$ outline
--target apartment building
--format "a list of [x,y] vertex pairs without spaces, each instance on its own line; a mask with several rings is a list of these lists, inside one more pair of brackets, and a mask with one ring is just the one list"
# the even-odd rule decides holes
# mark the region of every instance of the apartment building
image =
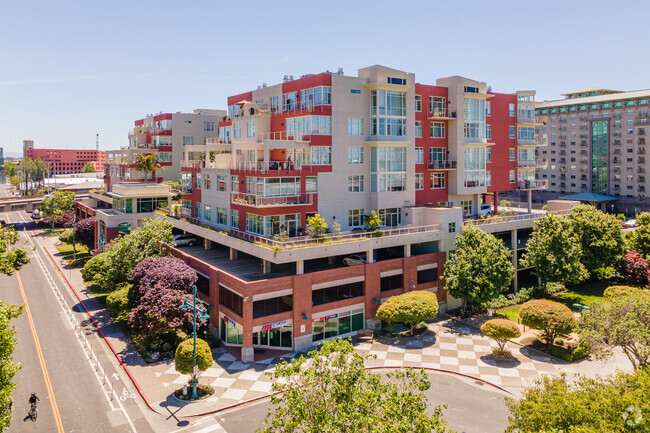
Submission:
[[[197,286],[203,300],[214,306],[210,317],[225,345],[241,348],[241,361],[252,361],[255,349],[300,350],[329,338],[346,337],[364,327],[377,328],[376,310],[386,298],[415,289],[435,292],[443,310],[460,304],[445,293],[441,277],[447,255],[466,216],[479,212],[482,203],[497,204],[499,192],[538,189],[534,165],[535,137],[534,92],[494,93],[484,83],[457,76],[440,79],[433,85],[416,83],[414,74],[381,66],[360,69],[356,77],[330,72],[304,76],[229,97],[227,116],[218,123],[218,136],[188,147],[181,165],[181,206],[155,214],[172,222],[177,230],[195,235],[203,246],[171,249],[172,254],[192,266],[200,276]],[[505,240],[513,253],[513,263],[517,263],[537,214],[526,218],[475,223]],[[341,233],[319,241],[306,235],[307,217],[319,213],[333,231],[340,227]],[[134,199],[127,198],[111,224],[138,218]],[[381,233],[367,233],[365,227],[370,211],[376,211],[383,224]],[[530,269],[519,269],[517,283],[530,278]]]
[[0,184],[2,184],[6,183],[6,176],[4,166],[4,157],[3,148],[0,148]]
[[650,90],[625,92],[597,87],[591,87],[564,94],[565,99],[541,103],[536,108],[536,118],[539,123],[538,134],[544,145],[538,148],[537,178],[550,181],[548,190],[536,192],[536,198],[547,199],[578,193],[592,193],[612,197],[607,206],[619,211],[637,212],[650,209],[650,202],[646,194],[646,138],[649,126],[648,102],[650,98]]
[[35,149],[33,140],[23,140],[23,151],[24,157],[35,160],[40,158],[46,165],[49,171],[52,175],[61,175],[81,173],[84,166],[87,162],[91,162],[95,170],[99,172],[104,171],[104,163],[106,156],[106,151],[87,149]]
[[[225,110],[196,109],[191,113],[161,113],[149,115],[142,119],[136,120],[132,131],[128,135],[129,143],[128,148],[107,152],[108,158],[108,166],[106,172],[106,182],[109,188],[114,183],[124,182],[161,181],[177,181],[180,177],[181,161],[187,158],[199,158],[190,150],[196,146],[203,146],[208,138],[213,138],[217,136],[217,126],[226,114]],[[156,170],[156,175],[148,178],[147,174],[136,170],[137,154],[156,154],[162,169]]]

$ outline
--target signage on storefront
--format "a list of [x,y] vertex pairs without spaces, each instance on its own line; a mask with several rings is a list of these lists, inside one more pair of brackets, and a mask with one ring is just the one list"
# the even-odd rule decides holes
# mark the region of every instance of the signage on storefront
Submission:
[[267,331],[276,328],[287,326],[287,321],[285,320],[281,321],[280,321],[269,324],[266,324],[261,327],[261,331]]
[[325,320],[327,320],[333,318],[337,318],[338,316],[338,314],[334,314],[326,316],[325,315]]
[[223,321],[230,323],[232,326],[236,326],[236,324],[233,320],[228,317],[229,316],[224,315],[223,317]]

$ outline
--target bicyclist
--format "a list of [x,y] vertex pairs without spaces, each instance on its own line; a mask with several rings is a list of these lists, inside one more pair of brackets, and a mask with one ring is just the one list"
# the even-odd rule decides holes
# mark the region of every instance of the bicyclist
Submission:
[[38,397],[37,397],[35,393],[32,393],[29,399],[29,404],[32,405],[36,405],[38,401],[40,401]]

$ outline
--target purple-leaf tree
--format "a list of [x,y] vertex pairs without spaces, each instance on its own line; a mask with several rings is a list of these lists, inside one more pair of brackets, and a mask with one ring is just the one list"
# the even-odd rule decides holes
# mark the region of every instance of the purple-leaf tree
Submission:
[[621,268],[621,272],[626,278],[629,283],[643,287],[648,286],[650,279],[650,266],[646,260],[636,251],[632,250],[625,255]]
[[96,220],[93,216],[88,218],[82,219],[76,222],[74,230],[75,230],[75,241],[80,243],[86,246],[90,250],[94,249],[95,241],[95,234]]
[[184,293],[191,293],[192,288],[198,279],[196,272],[189,266],[181,260],[173,257],[155,257],[153,258],[147,258],[135,266],[132,275],[132,281],[137,291],[137,296],[142,297],[152,288],[158,284],[163,284],[165,288],[180,291]]

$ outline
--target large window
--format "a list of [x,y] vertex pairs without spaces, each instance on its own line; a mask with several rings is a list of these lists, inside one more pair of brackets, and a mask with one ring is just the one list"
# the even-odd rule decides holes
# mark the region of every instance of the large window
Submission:
[[325,339],[347,334],[364,328],[364,318],[363,309],[330,315],[316,319],[312,319],[312,341],[318,341]]
[[421,270],[417,270],[417,283],[420,284],[434,282],[438,280],[438,275],[437,268],[429,268],[431,269]]
[[376,136],[406,136],[406,92],[382,90],[376,90],[371,92],[371,135]]
[[424,163],[423,156],[423,148],[421,147],[416,147],[415,150],[415,163],[418,164],[422,164]]
[[396,226],[401,224],[401,208],[388,208],[384,209],[378,209],[377,214],[383,225],[388,226]]
[[243,298],[238,294],[230,290],[223,285],[219,285],[219,303],[224,306],[228,308],[232,311],[241,316],[243,311],[242,304],[243,306]]
[[444,172],[442,173],[431,173],[431,189],[441,189],[445,188],[445,174]]
[[296,108],[297,97],[297,93],[296,92],[293,92],[289,93],[283,94],[283,111],[294,111]]
[[348,192],[356,193],[365,191],[364,190],[364,176],[362,175],[356,175],[352,176],[348,176]]
[[431,122],[431,129],[430,134],[431,138],[445,138],[445,123],[443,122]]
[[399,274],[397,275],[389,276],[380,278],[380,287],[382,292],[392,290],[399,289],[403,289],[403,274]]
[[203,205],[203,218],[207,221],[211,221],[212,210],[210,205],[204,204]]
[[290,137],[294,137],[298,138],[307,135],[331,135],[331,116],[302,116],[304,117],[287,118],[285,121],[286,135]]
[[429,101],[430,102],[429,107],[431,114],[442,117],[446,115],[446,110],[447,106],[446,102],[446,98],[442,97],[438,97],[432,96]]
[[234,138],[241,138],[241,124],[239,123],[235,123],[233,126],[233,131],[234,129],[233,135],[234,133]]
[[464,181],[465,187],[479,187],[486,186],[486,148],[479,148],[465,147],[464,152],[465,169],[464,172]]
[[464,123],[464,135],[466,139],[474,140],[483,139],[485,138],[485,101],[481,99],[465,98],[464,103],[465,120]]
[[292,310],[293,302],[292,295],[286,295],[288,296],[277,297],[253,302],[253,318],[257,318],[287,312]]
[[226,225],[228,224],[227,215],[227,210],[226,208],[218,207],[217,210],[217,223],[222,225]]
[[277,96],[274,96],[270,97],[270,108],[272,113],[278,112],[279,110],[279,97]]
[[183,139],[183,145],[193,145],[194,143],[194,137],[190,136],[184,136]]
[[350,283],[326,288],[312,291],[312,305],[316,306],[349,299],[364,296],[364,281],[359,281],[361,282]]
[[301,91],[301,109],[309,109],[315,107],[313,106],[330,105],[331,103],[331,88],[328,86],[322,86],[304,90]]
[[363,119],[353,118],[349,118],[348,121],[348,135],[351,136],[364,136]]
[[387,192],[402,191],[406,190],[406,147],[379,146],[371,148],[371,192]]
[[598,122],[594,122],[592,126],[592,192],[598,194],[607,194],[607,173],[608,169],[607,165],[608,145],[608,125],[606,121],[602,121]]
[[227,186],[227,175],[217,175],[217,190],[222,192],[226,191]]
[[327,146],[311,146],[311,165],[331,165],[331,147]]
[[305,192],[308,193],[313,193],[317,192],[317,177],[315,176],[309,176],[305,178]]
[[263,235],[264,233],[264,216],[250,213],[246,213],[246,231],[252,233]]
[[363,226],[364,222],[364,209],[350,209],[348,215],[349,215],[349,219],[348,224],[350,227],[358,227]]
[[248,121],[247,124],[247,136],[248,138],[255,137],[255,121]]
[[231,227],[238,229],[239,227],[239,210],[231,209]]
[[359,164],[363,164],[364,148],[362,147],[349,147],[348,150],[348,164],[355,165]]

